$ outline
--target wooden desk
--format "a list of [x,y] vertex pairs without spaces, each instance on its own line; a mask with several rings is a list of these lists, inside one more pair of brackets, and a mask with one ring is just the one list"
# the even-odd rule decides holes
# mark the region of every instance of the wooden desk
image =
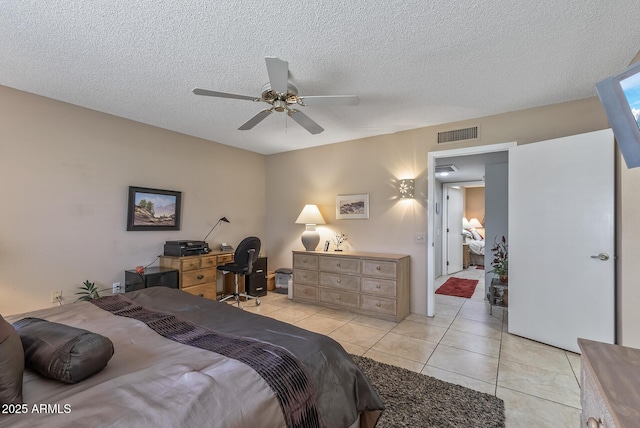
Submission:
[[175,256],[160,256],[160,266],[179,270],[179,288],[192,294],[215,300],[218,296],[216,266],[233,261],[234,251],[214,251],[205,254],[194,256],[177,257]]

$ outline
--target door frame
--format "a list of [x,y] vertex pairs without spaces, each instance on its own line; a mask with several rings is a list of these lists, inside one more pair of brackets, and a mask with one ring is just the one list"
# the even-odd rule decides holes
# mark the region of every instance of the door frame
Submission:
[[428,152],[428,179],[427,200],[428,214],[427,235],[429,239],[429,243],[427,249],[427,316],[433,317],[435,313],[435,303],[434,305],[435,293],[434,287],[435,281],[435,238],[434,234],[435,226],[434,222],[436,202],[442,203],[442,201],[435,201],[436,180],[435,175],[435,165],[436,159],[451,157],[472,155],[489,153],[509,150],[513,147],[517,146],[517,142],[513,142],[492,144],[463,148]]

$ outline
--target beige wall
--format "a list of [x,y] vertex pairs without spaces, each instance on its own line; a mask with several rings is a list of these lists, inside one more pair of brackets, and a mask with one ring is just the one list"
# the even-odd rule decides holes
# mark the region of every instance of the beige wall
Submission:
[[482,223],[484,222],[485,212],[485,187],[465,187],[464,214],[464,216],[469,220],[476,218]]
[[[348,249],[409,253],[412,257],[412,312],[426,313],[426,245],[414,243],[414,234],[426,232],[426,171],[428,151],[465,147],[472,144],[448,144],[436,147],[436,132],[479,124],[482,145],[514,141],[521,144],[607,128],[607,121],[597,98],[593,98],[309,149],[268,156],[264,156],[137,123],[0,86],[0,180],[4,196],[0,216],[0,314],[10,314],[50,306],[50,291],[60,289],[67,302],[74,299],[75,288],[87,278],[109,289],[112,282],[124,281],[123,270],[150,263],[162,250],[163,242],[172,239],[201,239],[220,216],[226,215],[233,223],[223,225],[208,239],[212,247],[224,240],[234,244],[249,233],[262,237],[270,268],[291,267],[291,249],[301,249],[300,236],[305,226],[293,224],[304,203],[317,203],[329,224],[319,227],[323,240],[331,238],[333,232],[349,233]],[[619,276],[622,286],[619,301],[622,324],[621,343],[640,348],[640,312],[636,309],[640,304],[640,271],[639,216],[640,172],[626,169],[622,162],[619,184]],[[181,231],[154,232],[126,232],[126,199],[128,185],[164,188],[183,191],[183,226]],[[335,195],[368,192],[371,198],[371,219],[335,221]],[[416,200],[398,201],[395,180],[416,177]]]
[[[76,287],[88,279],[109,290],[113,282],[124,282],[124,270],[151,263],[161,253],[165,240],[186,239],[202,239],[219,217],[227,216],[231,222],[218,228],[208,240],[212,246],[224,240],[234,244],[249,233],[264,237],[265,217],[265,156],[145,125],[0,86],[0,181],[2,188],[2,201],[0,211],[0,313],[7,315],[50,306],[51,290],[62,290],[66,303],[75,300]],[[129,185],[183,191],[182,227],[180,231],[126,232],[127,197]]]
[[[427,155],[430,150],[445,150],[463,147],[516,141],[523,144],[602,129],[609,126],[598,99],[594,97],[587,99],[444,125],[424,128],[314,148],[272,155],[267,157],[267,235],[271,267],[291,267],[291,250],[302,249],[300,238],[305,226],[293,224],[305,203],[317,203],[329,224],[319,228],[323,240],[330,238],[333,232],[343,232],[349,234],[348,248],[363,251],[388,252],[410,254],[412,259],[411,312],[426,314],[426,245],[413,242],[415,233],[426,233],[426,181]],[[371,215],[369,220],[335,220],[335,195],[352,193],[369,193],[371,200]],[[481,139],[474,143],[452,143],[436,146],[437,132],[472,126],[479,125]],[[413,202],[397,200],[396,179],[416,177],[416,198]]]

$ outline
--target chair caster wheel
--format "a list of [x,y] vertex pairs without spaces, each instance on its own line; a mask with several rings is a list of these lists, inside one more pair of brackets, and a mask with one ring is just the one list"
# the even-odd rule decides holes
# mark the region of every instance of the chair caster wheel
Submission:
[[262,303],[261,302],[260,299],[256,299],[256,301],[255,305],[258,306]]

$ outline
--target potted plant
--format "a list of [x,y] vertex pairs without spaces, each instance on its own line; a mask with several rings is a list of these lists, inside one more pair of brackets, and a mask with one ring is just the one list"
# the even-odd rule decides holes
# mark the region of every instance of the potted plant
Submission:
[[491,250],[493,253],[493,257],[492,266],[493,268],[490,272],[494,273],[499,276],[500,281],[504,283],[508,283],[508,247],[505,236],[502,237],[500,241],[494,240],[494,245]]
[[342,233],[340,234],[335,234],[335,239],[334,237],[333,241],[336,247],[335,251],[341,251],[343,250],[339,248],[347,239],[348,241],[348,235]]
[[81,296],[77,300],[87,301],[99,298],[100,297],[98,288],[96,287],[94,283],[89,282],[87,279],[83,284],[83,285],[78,287],[80,291],[74,294]]

